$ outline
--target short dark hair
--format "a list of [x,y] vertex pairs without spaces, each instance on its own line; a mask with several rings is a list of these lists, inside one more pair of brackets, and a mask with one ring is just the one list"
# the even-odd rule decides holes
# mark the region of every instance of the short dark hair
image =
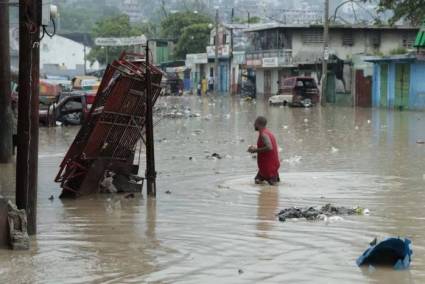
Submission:
[[256,124],[257,122],[260,126],[265,127],[267,124],[267,120],[266,118],[262,116],[258,116],[256,119]]

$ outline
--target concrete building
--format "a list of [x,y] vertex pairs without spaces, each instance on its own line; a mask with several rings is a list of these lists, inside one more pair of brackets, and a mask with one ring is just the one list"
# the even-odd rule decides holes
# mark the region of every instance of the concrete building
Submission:
[[374,63],[372,87],[372,104],[374,107],[387,108],[425,110],[425,21],[417,35],[414,46],[417,50],[408,54],[374,57],[370,57],[366,60]]
[[[284,78],[293,75],[303,75],[315,77],[320,82],[321,61],[323,52],[323,27],[319,25],[310,25],[306,24],[290,25],[269,24],[245,30],[250,40],[250,45],[246,52],[246,61],[247,67],[256,71],[257,93],[268,95],[278,93],[278,82]],[[330,30],[330,44],[329,48],[330,54],[345,62],[347,68],[354,55],[390,54],[401,49],[412,49],[418,29],[414,27],[394,26],[331,25]],[[349,74],[349,69],[343,72]],[[350,89],[350,86],[344,87],[344,89]]]
[[[42,74],[68,76],[70,77],[84,74],[84,70],[85,56],[90,52],[90,48],[86,47],[82,44],[64,37],[56,35],[52,38],[45,36],[40,43],[40,70]],[[11,49],[11,62],[12,68],[18,69],[19,61],[19,33],[17,28],[15,28],[10,31],[11,39],[10,43]],[[99,69],[99,65],[96,61],[92,66],[88,60],[86,63],[86,71]]]
[[372,85],[372,107],[403,109],[425,110],[425,56],[421,55],[409,54],[411,55],[399,55],[383,57],[372,57],[367,60],[374,63],[374,71]]

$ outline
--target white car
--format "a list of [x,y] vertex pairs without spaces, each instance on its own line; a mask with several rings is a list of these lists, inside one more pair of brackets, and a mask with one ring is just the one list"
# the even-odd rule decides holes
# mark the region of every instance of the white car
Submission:
[[291,95],[284,95],[278,94],[280,95],[274,95],[269,98],[269,104],[273,105],[274,104],[281,104],[285,106],[291,104],[292,104],[293,96]]

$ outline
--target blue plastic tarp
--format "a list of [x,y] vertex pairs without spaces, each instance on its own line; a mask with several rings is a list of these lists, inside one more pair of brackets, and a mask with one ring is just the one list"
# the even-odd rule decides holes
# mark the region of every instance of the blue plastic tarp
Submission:
[[409,239],[405,238],[388,238],[380,242],[370,246],[357,260],[356,262],[358,266],[368,265],[373,266],[393,266],[395,270],[400,270],[407,269],[410,265],[412,254],[413,254],[411,245],[413,244]]

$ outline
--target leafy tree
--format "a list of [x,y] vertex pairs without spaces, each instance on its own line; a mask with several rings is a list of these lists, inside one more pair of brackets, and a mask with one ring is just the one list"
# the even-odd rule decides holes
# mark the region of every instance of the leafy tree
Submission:
[[89,33],[100,19],[107,17],[116,16],[120,14],[117,9],[109,6],[104,5],[100,5],[95,1],[84,1],[80,0],[71,4],[64,1],[58,3],[60,13],[59,20],[60,33],[75,32]]
[[[103,19],[97,22],[94,27],[92,31],[92,38],[101,37],[127,37],[132,36],[141,35],[140,30],[130,25],[129,17],[126,15],[118,15],[120,16],[108,17]],[[99,46],[94,46],[90,51],[88,55],[88,59],[92,62],[96,60],[103,64],[107,63],[107,56],[109,62],[116,58],[120,55],[122,51],[128,49],[125,47],[107,47],[103,48]]]
[[179,39],[182,35],[184,28],[196,24],[208,24],[212,22],[211,18],[208,16],[203,14],[191,12],[187,11],[188,12],[179,12],[172,14],[168,15],[160,24],[161,28],[161,35],[168,38]]
[[249,20],[249,22],[247,18],[245,18],[235,17],[234,20],[235,23],[244,24],[254,24],[261,23],[261,18],[257,16],[253,16],[255,17],[250,17]]
[[390,20],[390,23],[394,23],[400,19],[405,18],[410,21],[414,25],[420,25],[421,21],[425,19],[425,0],[402,0],[404,1],[396,0],[379,0],[378,11],[383,12],[387,10],[391,10],[394,14]]
[[208,44],[210,35],[210,31],[209,24],[203,23],[199,24],[194,24],[184,28],[181,36],[176,46],[175,53],[176,58],[185,58],[186,54],[191,53],[205,53],[206,47]]
[[134,30],[138,32],[139,35],[142,34],[146,36],[148,38],[152,38],[157,37],[158,33],[158,27],[155,23],[148,21],[150,22],[145,22],[134,25]]

